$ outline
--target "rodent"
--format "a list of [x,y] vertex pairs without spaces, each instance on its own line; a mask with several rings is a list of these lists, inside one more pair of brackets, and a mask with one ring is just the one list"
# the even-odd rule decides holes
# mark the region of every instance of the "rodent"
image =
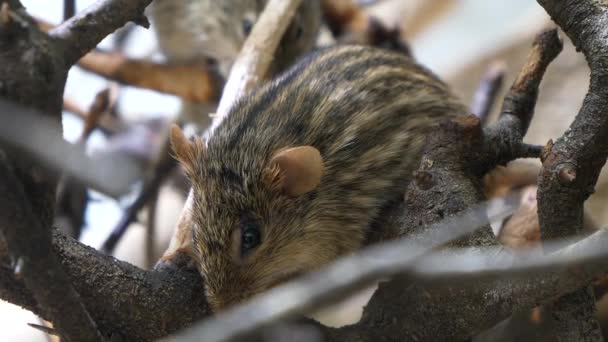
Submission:
[[[231,67],[254,24],[265,7],[267,0],[154,0],[146,10],[147,15],[151,19],[160,50],[169,63],[189,64],[210,67],[222,77],[227,79]],[[292,22],[285,33],[279,45],[269,73],[271,75],[277,74],[292,64],[299,57],[312,50],[316,43],[321,25],[321,7],[320,0],[306,0],[300,5]],[[200,128],[204,129],[208,127],[211,121],[204,111],[213,112],[212,106],[184,101],[179,114],[183,121],[197,123]]]
[[205,143],[200,136],[189,140],[177,126],[172,127],[171,136],[174,156],[180,161],[192,183],[193,197],[189,223],[178,232],[183,254],[190,254],[204,279],[209,303],[215,311],[240,302],[302,273],[313,270],[362,247],[370,226],[386,206],[402,198],[413,171],[418,168],[426,135],[433,133],[440,121],[458,115],[467,114],[468,110],[438,77],[408,56],[369,46],[339,45],[318,50],[303,58],[281,75],[237,100],[228,114]]
[[[146,11],[152,21],[161,51],[170,62],[185,63],[205,62],[208,58],[219,63],[221,75],[226,76],[254,24],[263,10],[268,0],[162,0],[154,0]],[[274,71],[278,72],[290,65],[299,57],[312,49],[315,45],[321,24],[321,8],[319,0],[308,0],[301,3],[292,22],[281,40],[275,60]]]

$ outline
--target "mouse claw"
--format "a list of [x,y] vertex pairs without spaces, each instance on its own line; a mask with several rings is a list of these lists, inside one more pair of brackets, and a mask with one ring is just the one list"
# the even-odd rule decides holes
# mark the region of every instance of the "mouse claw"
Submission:
[[196,271],[197,269],[195,260],[191,256],[186,253],[179,250],[168,256],[162,257],[154,266],[153,271],[164,272],[191,271]]

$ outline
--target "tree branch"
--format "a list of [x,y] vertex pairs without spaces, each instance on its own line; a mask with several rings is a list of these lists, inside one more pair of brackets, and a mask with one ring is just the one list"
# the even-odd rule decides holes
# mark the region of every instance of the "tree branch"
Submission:
[[[126,341],[151,341],[166,335],[195,321],[210,314],[206,303],[202,281],[198,273],[183,271],[176,273],[147,272],[129,264],[105,255],[70,238],[55,230],[53,234],[52,248],[93,318],[104,335],[119,335]],[[4,266],[0,270],[1,298],[30,310],[46,319],[50,319],[48,312],[35,301],[29,291],[24,287],[23,282],[16,279],[11,270]],[[1,265],[6,265],[8,259],[6,255],[0,255]]]
[[25,285],[31,290],[37,303],[44,308],[49,318],[66,341],[99,341],[103,340],[97,328],[80,300],[69,279],[60,266],[50,248],[51,242],[51,235],[49,230],[40,224],[28,203],[20,183],[7,163],[5,158],[0,158],[0,165],[0,190],[1,196],[0,205],[3,209],[0,214],[0,225],[15,266],[15,272],[23,276]]
[[[608,80],[607,76],[608,38],[608,7],[605,2],[590,0],[573,1],[555,0],[537,0],[570,38],[575,46],[585,55],[591,70],[590,87],[579,112],[567,132],[554,143],[548,143],[543,154],[543,167],[539,178],[538,207],[541,235],[544,240],[569,236],[581,232],[583,228],[584,201],[590,196],[608,156]],[[589,288],[583,288],[555,302],[552,309],[558,339],[565,341],[575,340],[584,341],[601,341],[601,333],[595,318],[595,301]]]
[[146,6],[150,4],[153,0],[98,0],[98,1],[50,31],[49,35],[54,38],[59,42],[64,54],[64,59],[65,67],[69,68],[88,52],[96,47],[99,42],[108,35],[128,22],[133,21],[143,26],[148,27],[147,20],[143,14]]

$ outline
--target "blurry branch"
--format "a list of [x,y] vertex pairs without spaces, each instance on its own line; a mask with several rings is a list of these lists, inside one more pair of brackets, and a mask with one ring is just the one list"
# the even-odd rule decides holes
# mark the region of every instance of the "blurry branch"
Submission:
[[27,200],[21,184],[3,156],[0,160],[0,189],[1,196],[0,203],[0,224],[2,235],[6,240],[14,267],[14,272],[23,279],[25,284],[32,293],[37,303],[46,310],[48,316],[65,341],[102,341],[102,337],[73,287],[68,276],[64,273],[56,257],[51,250],[51,234],[47,227],[42,227]]
[[109,79],[125,84],[157,91],[178,96],[190,101],[204,103],[215,102],[219,97],[222,82],[219,75],[215,75],[212,71],[204,69],[199,66],[161,64],[147,61],[130,59],[120,54],[95,51],[91,51],[80,60],[78,65],[87,70]]
[[403,39],[399,27],[391,29],[387,28],[376,18],[370,15],[353,0],[322,0],[322,5],[325,19],[333,35],[338,38],[338,41],[344,43],[355,43],[369,45],[378,46],[401,52],[407,55],[412,55],[408,45]]
[[152,0],[99,0],[63,23],[48,32],[51,37],[55,38],[64,54],[64,60],[66,69],[70,67],[74,64],[88,52],[95,48],[101,40],[131,20],[143,26],[148,27],[147,20],[143,14],[146,6],[150,4]]
[[[217,73],[211,70],[195,65],[164,64],[129,58],[120,53],[92,50],[86,54],[78,61],[78,65],[88,71],[111,80],[124,84],[156,91],[181,97],[189,101],[203,103],[216,102],[220,94],[223,81]],[[39,18],[35,20],[43,31],[51,31],[55,26]]]
[[176,167],[177,163],[169,153],[167,149],[163,148],[161,152],[162,154],[159,161],[155,167],[151,178],[145,182],[140,193],[132,204],[125,211],[107,239],[102,246],[102,250],[107,253],[111,253],[128,228],[135,220],[140,210],[155,197],[158,192],[161,185]]
[[[576,238],[563,241],[553,241],[547,242],[556,252],[543,255],[541,248],[532,248],[516,250],[510,250],[503,247],[494,247],[479,249],[449,249],[421,258],[412,266],[410,275],[425,283],[429,282],[438,283],[443,281],[458,282],[469,287],[472,283],[493,278],[506,277],[520,277],[539,272],[563,272],[563,281],[572,281],[572,284],[579,284],[588,282],[608,271],[608,230],[600,228],[597,232],[582,240]],[[577,285],[571,285],[570,289],[575,289]]]
[[304,0],[269,0],[260,16],[254,25],[248,37],[244,43],[231,69],[228,80],[226,81],[211,130],[227,115],[230,108],[235,101],[264,80],[268,72],[280,41],[291,22],[299,5]]
[[503,62],[496,62],[491,64],[487,71],[484,75],[474,95],[473,101],[471,105],[471,112],[477,116],[481,121],[484,127],[486,123],[494,105],[498,94],[504,82],[505,70],[505,66]]
[[[606,57],[608,53],[608,45],[606,29],[608,25],[608,5],[605,1],[585,0],[574,1],[556,0],[536,0],[572,40],[575,47],[584,54],[590,68],[590,87],[579,112],[565,134],[554,142],[550,141],[543,151],[543,167],[539,177],[538,208],[542,239],[563,238],[581,232],[583,228],[584,202],[592,194],[600,172],[608,156],[608,78],[606,78]],[[595,306],[591,288],[587,286],[560,299],[552,307],[552,314],[557,336],[560,341],[601,341],[601,333],[595,317]]]
[[97,93],[92,104],[91,105],[85,118],[84,125],[79,141],[82,144],[86,143],[90,135],[96,127],[98,127],[100,119],[104,116],[110,108],[115,100],[111,98],[111,88],[107,88]]
[[[77,239],[79,238],[81,229],[85,220],[85,215],[88,199],[88,192],[86,186],[64,173],[59,180],[57,188],[55,207],[55,225],[58,226],[69,235]],[[98,93],[90,107],[85,120],[84,126],[78,144],[85,150],[87,140],[90,135],[97,126],[99,121],[112,105],[113,100],[111,97],[111,88],[106,88]]]
[[111,195],[116,196],[126,193],[129,187],[139,176],[139,171],[136,164],[126,156],[114,153],[92,158],[86,155],[82,148],[57,138],[62,136],[61,124],[36,111],[0,99],[0,140],[4,145],[27,155],[58,175],[64,172],[71,177],[97,191]]
[[[44,325],[35,324],[31,323],[28,323],[28,327],[29,326],[45,334],[49,335],[58,336],[59,334],[59,332],[55,329],[48,327]],[[51,341],[53,340],[49,339],[47,340]]]
[[76,9],[76,0],[63,0],[63,21],[67,20],[75,15]]

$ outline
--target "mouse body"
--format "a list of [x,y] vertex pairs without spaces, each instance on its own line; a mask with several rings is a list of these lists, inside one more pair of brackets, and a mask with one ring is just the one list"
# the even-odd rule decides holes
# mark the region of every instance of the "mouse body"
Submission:
[[[468,113],[467,109],[439,78],[411,58],[398,53],[367,46],[340,45],[318,50],[308,55],[272,81],[250,92],[235,102],[228,114],[208,139],[188,140],[177,126],[172,128],[171,137],[175,156],[184,167],[192,183],[192,203],[189,222],[178,229],[179,242],[175,245],[191,257],[205,280],[206,292],[212,308],[218,310],[242,301],[296,276],[315,269],[362,247],[371,225],[388,205],[402,198],[414,170],[418,168],[426,136],[435,132],[440,121]],[[165,261],[175,255],[175,249],[166,254]]]

